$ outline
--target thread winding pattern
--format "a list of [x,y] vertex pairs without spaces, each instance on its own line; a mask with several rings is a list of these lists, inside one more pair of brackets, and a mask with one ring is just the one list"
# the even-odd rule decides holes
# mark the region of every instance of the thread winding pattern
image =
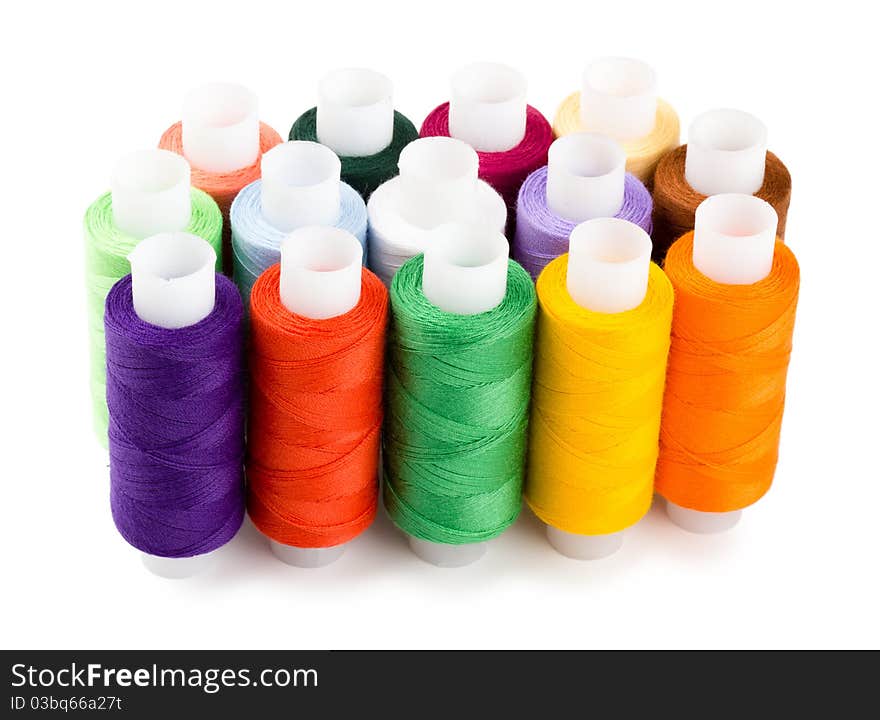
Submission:
[[[521,186],[517,206],[517,219],[515,235],[512,245],[512,255],[536,280],[542,269],[553,259],[568,251],[570,233],[579,224],[556,215],[548,206],[546,193],[548,168],[544,166],[532,173]],[[615,217],[627,220],[640,226],[650,235],[652,231],[652,203],[650,194],[642,183],[628,172],[625,176],[623,205]]]
[[[140,240],[118,229],[113,219],[111,194],[108,192],[100,196],[86,211],[83,223],[86,257],[86,280],[90,359],[90,381],[95,432],[103,445],[107,444],[106,358],[104,328],[105,301],[110,290],[117,281],[131,271],[128,256]],[[217,269],[220,270],[222,218],[219,208],[209,195],[195,188],[191,188],[191,220],[185,231],[203,238],[212,246],[217,254]]]
[[[686,145],[682,145],[663,157],[657,168],[654,185],[654,258],[661,262],[672,242],[694,228],[696,209],[707,196],[696,191],[685,180]],[[784,241],[786,221],[791,195],[791,177],[788,170],[778,157],[768,151],[765,166],[764,181],[761,188],[754,195],[770,204],[776,210],[778,217],[777,235]]]
[[213,551],[228,542],[240,527],[244,515],[243,461],[244,451],[243,310],[238,291],[230,280],[217,274],[215,307],[209,316],[193,326],[177,329],[163,329],[139,319],[133,308],[130,274],[115,284],[107,298],[105,320],[107,351],[107,401],[109,410],[110,500],[114,522],[126,541],[143,552],[164,557],[187,557]]
[[507,294],[499,306],[482,314],[461,316],[443,312],[429,302],[422,291],[423,256],[419,255],[404,263],[391,284],[392,317],[389,335],[386,416],[383,444],[385,505],[393,521],[408,534],[428,541],[455,544],[479,542],[496,536],[512,523],[520,512],[532,363],[532,335],[536,304],[534,286],[528,274],[515,261],[508,261]]
[[[669,103],[658,98],[655,125],[650,133],[642,137],[621,142],[627,158],[626,170],[634,175],[651,190],[656,167],[662,156],[679,145],[680,139],[680,122],[677,114]],[[571,94],[560,104],[553,122],[553,134],[558,137],[585,130],[582,122],[580,105],[581,95],[579,91]]]
[[[210,172],[191,167],[191,181],[192,185],[208,193],[217,203],[222,213],[224,225],[223,232],[222,266],[224,274],[231,277],[233,269],[233,261],[231,247],[231,235],[229,227],[229,209],[235,197],[242,188],[260,177],[262,155],[269,150],[281,143],[281,136],[273,129],[261,121],[260,126],[260,148],[258,157],[250,166],[226,173]],[[177,122],[165,131],[159,141],[159,148],[171,151],[184,156],[182,136],[182,122]]]
[[260,531],[277,542],[298,547],[328,547],[347,542],[368,527],[375,515],[378,493],[378,464],[382,409],[383,367],[389,293],[373,273],[363,268],[361,296],[357,306],[343,316],[315,321],[289,312],[281,303],[279,293],[280,265],[274,265],[259,277],[251,295],[251,382],[247,469],[249,514]]
[[693,233],[688,233],[671,246],[664,265],[676,294],[656,485],[658,492],[679,506],[707,512],[726,512],[740,509],[757,501],[769,489],[775,471],[799,286],[799,267],[791,250],[777,240],[771,273],[766,279],[750,285],[721,285],[704,276],[692,265]]
[[[398,161],[400,153],[405,146],[419,137],[418,132],[413,123],[401,113],[394,111],[392,142],[384,149],[377,153],[367,156],[339,156],[342,165],[341,174],[342,179],[356,190],[366,202],[375,189],[384,182],[399,174]],[[316,122],[317,108],[312,108],[304,113],[294,122],[289,134],[289,139],[318,142]]]
[[[233,259],[233,278],[239,288],[247,309],[252,287],[261,273],[280,260],[280,246],[288,233],[278,229],[265,218],[261,206],[261,196],[262,180],[257,180],[244,187],[238,194],[230,207],[231,244]],[[367,215],[365,203],[359,194],[349,185],[340,183],[340,208],[334,226],[346,230],[355,236],[364,248],[364,265],[367,260],[366,242],[367,226]]]
[[617,532],[638,522],[651,506],[673,303],[673,287],[661,269],[651,263],[646,297],[636,309],[614,314],[595,313],[576,304],[566,289],[567,253],[547,264],[537,283],[538,306],[528,468],[524,498],[541,521],[567,532],[593,535]]

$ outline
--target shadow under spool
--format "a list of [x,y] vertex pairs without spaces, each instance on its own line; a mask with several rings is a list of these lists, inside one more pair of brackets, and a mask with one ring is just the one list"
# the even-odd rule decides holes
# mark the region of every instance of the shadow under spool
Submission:
[[[671,151],[660,160],[654,176],[653,193],[653,260],[661,262],[674,241],[694,228],[696,208],[708,197],[690,186],[685,178],[685,164],[687,145],[685,144]],[[770,204],[778,214],[778,237],[784,241],[787,213],[791,196],[791,177],[787,168],[777,156],[767,151],[764,179],[761,187],[754,195]]]

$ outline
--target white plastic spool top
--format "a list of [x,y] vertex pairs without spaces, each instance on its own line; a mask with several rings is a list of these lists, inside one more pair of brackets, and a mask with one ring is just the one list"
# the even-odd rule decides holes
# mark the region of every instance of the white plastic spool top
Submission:
[[[771,272],[775,246],[778,217],[776,211],[766,202],[752,195],[740,194],[720,194],[707,198],[696,209],[693,251],[693,263],[699,271],[716,282],[726,284],[752,284],[765,278]],[[705,534],[721,532],[730,529],[739,521],[742,511],[718,512],[705,512],[682,507],[666,500],[667,513],[674,523],[691,532]]]
[[759,119],[749,113],[732,109],[718,109],[708,111],[696,117],[690,125],[685,161],[685,179],[692,188],[703,194],[737,193],[752,194],[758,191],[763,184],[767,149],[767,128]]
[[224,173],[235,171],[252,165],[260,154],[260,128],[257,98],[251,91],[240,85],[225,83],[210,83],[192,90],[185,97],[182,114],[182,136],[183,154],[193,167],[209,172]]
[[[355,236],[344,230],[333,227],[308,226],[294,230],[281,244],[280,300],[291,313],[318,320],[328,319],[347,313],[357,305],[360,299],[362,271],[362,246]],[[345,544],[321,548],[302,548],[288,545],[269,539],[270,548],[277,558],[288,565],[305,568],[323,567],[339,559],[344,552]]]
[[655,126],[657,109],[657,81],[656,74],[651,66],[637,59],[618,57],[606,57],[597,59],[588,65],[584,71],[582,81],[580,109],[581,119],[584,129],[613,137],[619,140],[631,140],[649,135]]
[[393,138],[394,114],[392,97],[393,87],[391,81],[385,76],[372,70],[361,68],[346,68],[333,71],[324,76],[319,84],[316,117],[316,132],[318,140],[341,156],[361,157],[376,154],[389,146]]
[[114,222],[119,229],[138,240],[162,232],[184,230],[190,222],[191,210],[190,166],[184,158],[170,151],[158,149],[149,149],[134,152],[122,157],[117,163],[111,179],[111,203]]
[[[141,241],[128,256],[131,267],[133,304],[136,314],[144,321],[163,328],[178,329],[198,323],[213,311],[215,299],[215,274],[216,252],[203,238],[184,232],[170,232],[153,235]],[[143,564],[154,574],[168,578],[185,578],[201,572],[213,564],[218,550],[186,558],[168,558],[142,554]]]
[[[571,232],[566,283],[569,294],[578,305],[594,312],[611,314],[631,310],[641,305],[647,291],[652,244],[649,236],[642,228],[628,221],[614,218],[599,218],[582,222]],[[575,559],[594,560],[613,554],[623,545],[624,531],[598,535],[586,535],[568,532],[546,525],[548,541],[559,553]]]
[[278,145],[262,155],[261,163],[261,209],[266,219],[271,225],[284,232],[311,225],[334,225],[339,217],[341,162],[339,158],[330,148],[318,143],[306,141],[290,141]]
[[451,78],[451,95],[449,109],[449,132],[452,137],[462,140],[480,152],[502,152],[512,149],[521,143],[526,133],[527,109],[526,97],[527,83],[523,74],[504,64],[483,62],[471,64],[457,71]]
[[[471,315],[486,312],[498,306],[507,294],[508,244],[502,232],[483,227],[454,223],[439,225],[432,233],[424,254],[422,289],[427,299],[442,311],[459,315]],[[441,567],[459,567],[473,563],[485,554],[488,543],[482,542],[457,545],[431,542],[408,535],[410,547],[416,555],[426,562]]]
[[464,142],[448,137],[429,137],[413,141],[402,150],[398,163],[400,174],[399,187],[400,199],[399,207],[401,216],[417,227],[430,229],[447,222],[468,222],[476,213],[479,159],[475,150]]
[[573,133],[555,140],[549,148],[546,192],[548,207],[555,214],[574,223],[600,217],[614,217],[623,205],[624,193],[626,154],[618,142],[611,138],[595,133]]

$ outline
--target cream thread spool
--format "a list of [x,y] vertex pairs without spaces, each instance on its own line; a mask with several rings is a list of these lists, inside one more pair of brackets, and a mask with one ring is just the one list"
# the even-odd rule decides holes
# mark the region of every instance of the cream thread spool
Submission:
[[593,61],[585,69],[582,78],[580,106],[580,117],[584,129],[591,132],[597,132],[619,140],[631,140],[648,135],[655,126],[657,109],[657,77],[651,66],[637,59],[621,57],[603,57]]

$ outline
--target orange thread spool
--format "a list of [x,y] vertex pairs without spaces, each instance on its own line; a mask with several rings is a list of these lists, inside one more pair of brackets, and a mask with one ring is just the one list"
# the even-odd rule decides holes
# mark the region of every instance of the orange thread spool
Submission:
[[260,531],[277,542],[302,548],[329,547],[347,542],[369,526],[376,512],[378,487],[377,476],[382,409],[382,381],[389,292],[372,272],[362,269],[360,301],[349,313],[316,321],[290,312],[280,301],[280,264],[275,264],[258,277],[251,294],[250,405],[247,465],[249,515]]
[[694,268],[692,231],[679,238],[668,251],[664,268],[676,292],[660,440],[660,448],[655,489],[666,499],[682,507],[707,512],[727,512],[741,509],[757,501],[770,487],[776,465],[788,367],[799,287],[799,268],[792,251],[777,239],[770,275],[751,285],[728,285],[715,282]]

